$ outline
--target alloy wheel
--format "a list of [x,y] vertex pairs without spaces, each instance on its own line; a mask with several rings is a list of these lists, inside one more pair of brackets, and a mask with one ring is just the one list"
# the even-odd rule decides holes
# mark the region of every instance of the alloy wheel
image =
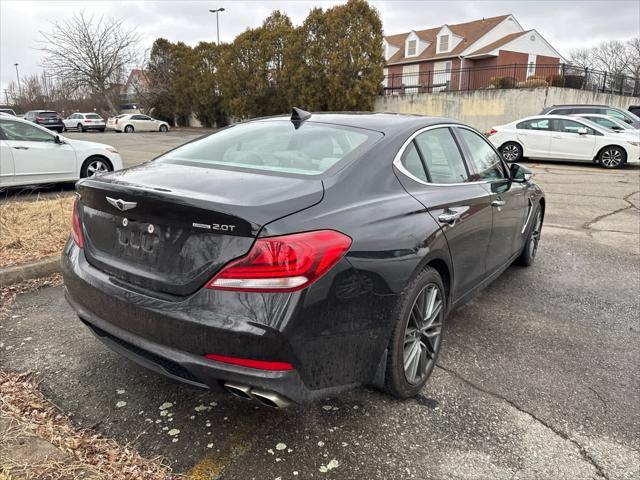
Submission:
[[441,292],[436,284],[430,283],[423,288],[418,295],[410,311],[404,337],[404,343],[403,360],[405,376],[408,383],[414,385],[418,384],[431,369],[440,345],[444,312],[443,307],[444,305]]
[[97,176],[110,171],[108,165],[104,162],[100,160],[93,160],[87,167],[87,173],[89,177]]
[[504,146],[502,149],[502,154],[505,160],[509,162],[512,162],[516,160],[519,156],[519,149],[516,145],[512,144],[511,144]]
[[622,154],[619,150],[615,149],[610,149],[603,152],[601,156],[601,161],[604,166],[610,168],[616,167],[620,165],[622,161]]
[[533,229],[530,236],[528,248],[529,248],[529,253],[531,258],[535,258],[540,238],[542,225],[542,216],[539,210],[536,215],[535,223],[534,224]]

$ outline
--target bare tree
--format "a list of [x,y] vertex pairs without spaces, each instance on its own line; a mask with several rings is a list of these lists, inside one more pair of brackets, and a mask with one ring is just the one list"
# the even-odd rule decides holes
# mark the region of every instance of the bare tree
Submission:
[[42,39],[41,50],[45,53],[43,65],[51,76],[76,85],[79,89],[86,88],[104,98],[110,110],[116,113],[113,98],[118,95],[124,74],[129,67],[134,64],[139,56],[140,35],[133,29],[126,28],[122,20],[101,17],[96,19],[92,16],[87,16],[81,11],[65,22],[53,22],[50,32],[40,32]]

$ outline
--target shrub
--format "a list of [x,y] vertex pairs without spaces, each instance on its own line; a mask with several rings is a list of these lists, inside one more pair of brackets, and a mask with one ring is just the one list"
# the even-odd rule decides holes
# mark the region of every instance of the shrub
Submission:
[[516,79],[513,77],[491,77],[490,81],[490,85],[498,89],[505,89],[514,88],[516,85]]
[[525,81],[521,81],[517,83],[517,88],[531,88],[546,87],[550,84],[542,77],[536,76],[529,76]]

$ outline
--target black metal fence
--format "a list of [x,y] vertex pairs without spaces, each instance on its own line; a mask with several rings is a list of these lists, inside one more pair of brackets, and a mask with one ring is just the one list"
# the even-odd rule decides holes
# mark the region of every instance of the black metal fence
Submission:
[[431,93],[445,91],[465,91],[491,89],[558,87],[631,96],[640,96],[640,79],[636,77],[562,64],[537,65],[514,64],[509,65],[482,67],[469,67],[457,69],[431,70],[422,66],[423,71],[419,71],[386,75],[383,81],[382,95],[400,95],[420,93]]

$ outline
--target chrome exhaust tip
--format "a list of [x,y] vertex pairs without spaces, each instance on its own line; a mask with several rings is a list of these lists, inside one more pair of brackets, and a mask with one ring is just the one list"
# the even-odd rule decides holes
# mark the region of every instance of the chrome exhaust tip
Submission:
[[292,402],[285,397],[275,392],[257,389],[253,388],[255,389],[251,389],[250,394],[253,398],[261,403],[266,406],[273,408],[285,408],[289,406]]
[[225,388],[228,392],[237,397],[249,400],[252,400],[253,398],[251,394],[251,387],[247,386],[248,385],[237,384],[230,382],[225,382],[224,385]]

